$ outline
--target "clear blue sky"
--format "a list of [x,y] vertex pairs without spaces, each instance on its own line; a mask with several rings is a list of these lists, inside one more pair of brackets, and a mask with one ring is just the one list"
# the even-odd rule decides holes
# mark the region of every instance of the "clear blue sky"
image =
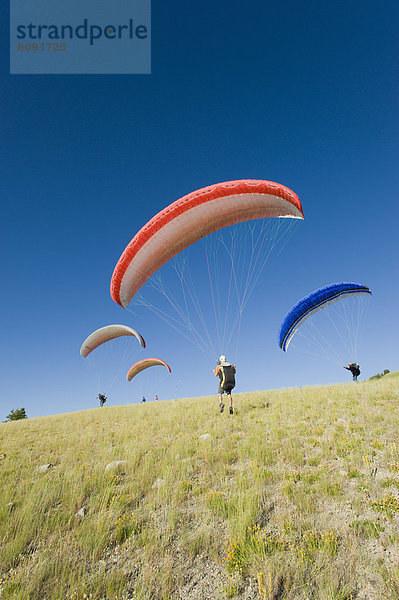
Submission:
[[[361,357],[364,378],[385,368],[398,369],[399,288],[398,273],[398,6],[396,2],[353,1],[349,2],[188,2],[152,3],[152,74],[147,76],[40,76],[8,75],[8,12],[2,4],[1,139],[1,173],[2,221],[1,367],[0,420],[13,408],[24,406],[31,417],[94,407],[97,390],[79,355],[80,344],[89,332],[102,325],[120,322],[135,326],[132,317],[110,299],[109,281],[117,259],[137,230],[159,210],[185,193],[216,182],[243,178],[266,179],[283,183],[295,191],[303,203],[305,219],[281,255],[272,257],[248,307],[240,339],[237,392],[348,380],[348,373],[331,366],[321,369],[308,359],[283,354],[276,344],[279,323],[290,306],[313,289],[337,281],[353,280],[369,285],[374,294],[369,311]],[[214,394],[213,362],[148,314],[137,327],[148,340],[150,354],[169,360],[174,373],[163,381],[162,398],[174,397],[177,381],[179,397]],[[121,380],[109,401],[111,405],[137,401],[143,388]]]

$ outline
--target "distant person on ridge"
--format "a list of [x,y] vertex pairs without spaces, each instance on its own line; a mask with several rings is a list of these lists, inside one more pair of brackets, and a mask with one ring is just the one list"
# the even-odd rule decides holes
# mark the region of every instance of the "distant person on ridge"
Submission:
[[98,397],[100,403],[100,407],[102,407],[106,401],[107,399],[107,398],[104,394],[100,394],[99,392]]
[[146,399],[144,395],[143,396],[141,402],[144,403],[146,402]]
[[157,394],[155,397],[155,401],[158,401],[158,397]]
[[353,377],[353,381],[358,381],[357,377],[359,376],[361,372],[358,363],[349,363],[348,367],[344,366],[345,369],[350,371],[351,372]]
[[219,360],[217,361],[217,365],[216,369],[212,369],[215,376],[219,376],[219,382],[218,395],[220,412],[223,412],[224,408],[224,405],[222,401],[222,396],[225,392],[229,401],[229,413],[233,414],[232,398],[231,393],[232,390],[235,386],[235,380],[236,366],[229,363],[224,355],[221,355]]

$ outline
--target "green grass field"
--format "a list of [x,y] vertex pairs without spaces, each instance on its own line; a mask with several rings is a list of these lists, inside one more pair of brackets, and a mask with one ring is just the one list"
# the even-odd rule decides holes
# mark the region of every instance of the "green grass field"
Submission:
[[399,371],[372,382],[248,393],[234,396],[236,414],[219,413],[216,396],[128,406],[104,407],[75,413],[0,424],[0,599],[58,600],[91,598],[97,600],[212,600],[229,598],[275,600],[354,600],[399,599]]

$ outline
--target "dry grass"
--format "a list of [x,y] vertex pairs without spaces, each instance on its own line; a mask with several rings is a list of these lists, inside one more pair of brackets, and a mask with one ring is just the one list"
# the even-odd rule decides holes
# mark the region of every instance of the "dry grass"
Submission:
[[[374,382],[251,393],[234,396],[238,414],[218,413],[216,396],[131,406],[109,407],[65,415],[0,424],[0,466],[0,599],[34,600],[82,599],[195,600],[226,598],[281,600],[336,600],[399,599],[398,551],[399,537],[399,375],[394,373]],[[105,466],[114,461],[125,461],[106,471]]]

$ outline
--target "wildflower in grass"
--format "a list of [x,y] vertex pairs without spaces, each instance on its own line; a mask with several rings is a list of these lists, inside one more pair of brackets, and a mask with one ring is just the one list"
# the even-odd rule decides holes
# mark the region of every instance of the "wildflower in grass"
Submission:
[[292,472],[287,473],[285,477],[286,479],[294,481],[296,484],[296,482],[301,480],[302,478],[302,476],[300,472],[296,471],[292,471]]
[[234,598],[238,594],[239,590],[240,576],[238,572],[234,572],[229,575],[228,582],[225,586],[224,590],[225,594],[226,599]]
[[302,563],[310,563],[314,562],[314,557],[316,553],[323,552],[328,554],[333,557],[338,552],[339,539],[334,531],[326,531],[318,532],[311,530],[303,532],[299,540],[289,545],[289,549],[295,554],[298,561]]
[[194,484],[192,481],[188,480],[182,480],[182,482],[181,482],[183,490],[187,492],[193,489]]
[[349,478],[356,478],[360,477],[360,472],[354,467],[352,466],[348,468],[347,474]]
[[382,512],[391,517],[395,513],[399,513],[399,501],[397,497],[391,495],[384,498],[369,502],[370,506],[376,510]]
[[363,430],[363,427],[360,425],[352,423],[350,423],[349,426],[349,430],[352,432],[358,431],[358,432]]
[[260,529],[260,525],[256,525],[248,528],[248,538],[247,543],[251,546],[253,551],[258,554],[269,556],[277,551],[284,550],[286,546],[286,542],[277,536],[269,533],[264,529]]
[[323,486],[325,492],[330,496],[334,497],[342,494],[343,490],[342,486],[339,483],[335,482],[331,482],[327,481]]
[[224,560],[226,564],[227,571],[231,573],[235,571],[239,571],[244,569],[246,565],[248,560],[246,554],[245,539],[240,536],[236,538],[230,537],[228,541],[228,546],[225,559]]
[[291,551],[295,554],[297,561],[300,563],[312,562],[313,560],[309,554],[305,549],[304,547],[298,544],[291,544],[290,547]]
[[349,445],[348,446],[349,448],[353,448],[355,449],[362,445],[363,441],[362,438],[358,437],[353,437]]
[[334,531],[330,530],[318,532],[309,530],[302,533],[302,545],[305,551],[312,553],[316,551],[322,551],[327,553],[331,556],[333,556],[337,553],[338,547],[338,538]]
[[319,477],[320,471],[316,469],[315,470],[304,475],[303,480],[307,483],[312,484],[316,482]]
[[115,537],[117,541],[121,543],[127,539],[138,530],[138,521],[136,516],[133,512],[131,515],[125,515],[121,517],[117,520],[115,524],[116,530]]
[[111,507],[117,502],[118,498],[118,494],[114,494],[112,495],[111,495],[107,503],[107,507],[109,508]]
[[201,486],[198,482],[197,484],[193,484],[192,489],[193,494],[196,496],[200,496],[202,491]]
[[379,450],[381,450],[383,447],[383,442],[381,440],[377,439],[372,442],[371,443],[372,448]]
[[227,500],[225,496],[222,492],[216,491],[210,491],[208,495],[208,503],[211,509],[216,512],[223,516],[227,516],[228,508]]

